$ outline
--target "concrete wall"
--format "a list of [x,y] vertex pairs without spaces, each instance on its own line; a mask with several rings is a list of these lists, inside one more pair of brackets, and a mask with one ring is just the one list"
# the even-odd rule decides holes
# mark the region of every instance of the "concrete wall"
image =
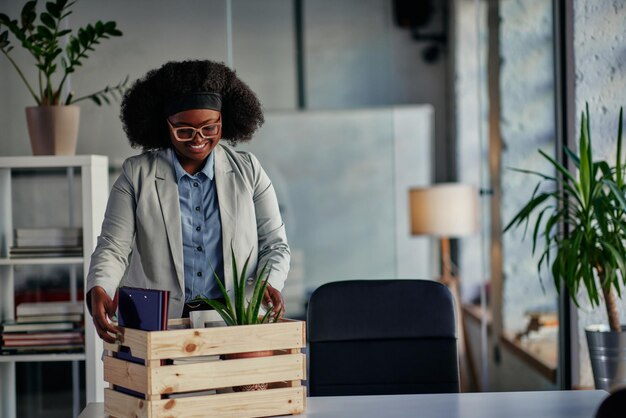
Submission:
[[[356,217],[350,218],[364,250],[344,257],[332,277],[431,277],[430,264],[420,256],[430,257],[429,249],[414,248],[415,243],[426,238],[410,238],[406,218],[406,189],[410,186],[429,184],[436,168],[441,178],[447,171],[446,75],[447,61],[445,50],[439,61],[430,65],[421,59],[422,43],[414,42],[408,30],[395,27],[391,0],[304,1],[304,51],[296,51],[293,0],[187,0],[180,2],[165,1],[81,0],[74,5],[69,24],[73,28],[97,20],[115,20],[124,36],[103,41],[71,78],[71,88],[79,96],[117,82],[128,75],[131,81],[167,61],[191,58],[207,58],[230,63],[258,95],[266,111],[266,125],[250,145],[270,170],[291,159],[297,169],[307,162],[330,169],[323,173],[332,176],[343,172],[352,183],[338,182],[335,188],[328,187],[322,197],[343,192],[337,188],[342,184],[348,191],[335,199],[335,207],[341,202],[343,212],[366,213],[369,220],[357,228]],[[128,145],[118,117],[119,105],[99,107],[90,102],[81,102],[81,124],[77,154],[107,154],[113,169],[111,184],[123,159],[138,152]],[[6,59],[0,59],[0,126],[0,155],[30,155],[23,108],[34,103]],[[331,277],[316,257],[308,251],[294,257],[294,272],[312,278],[306,287],[312,287]],[[361,205],[349,198],[355,191],[355,181],[371,186],[372,194],[386,210],[373,226],[376,215],[373,206]],[[310,115],[297,115],[297,54],[304,55],[305,97]],[[36,219],[36,212],[15,213],[18,224],[67,223],[64,211],[60,210],[45,219]],[[311,191],[307,182],[298,183],[293,175],[284,180],[278,172],[274,180],[294,197]],[[307,231],[305,208],[289,209],[288,217],[297,217],[299,222],[290,222],[294,234]],[[24,187],[16,188],[15,202],[31,201],[33,179],[27,176]],[[23,2],[0,0],[0,10],[12,17],[18,16]],[[55,196],[47,196],[44,184],[65,180],[57,177],[43,180],[35,189],[41,201],[56,202]],[[302,129],[309,120],[327,129],[314,133],[324,137],[323,142]],[[15,58],[33,76],[31,60],[16,46]],[[336,246],[356,236],[345,234],[340,237],[319,235],[320,242],[334,242]],[[392,108],[416,103],[431,103],[418,113]],[[340,168],[339,155],[349,155],[352,149],[354,163]],[[320,245],[319,254],[328,255],[333,245]],[[326,187],[318,176],[307,179],[322,188]],[[232,20],[232,37],[228,36],[229,3]],[[403,130],[403,137],[394,143],[396,129]],[[372,175],[376,183],[367,183],[363,176]],[[310,151],[323,151],[312,161]],[[324,124],[334,120],[336,130]],[[294,235],[294,243],[299,244],[300,236]]]
[[[516,172],[511,169],[516,168],[552,173],[549,163],[538,152],[539,148],[549,155],[554,155],[555,124],[554,119],[554,71],[552,23],[552,0],[503,0],[500,5],[501,23],[500,37],[501,71],[500,75],[501,97],[502,172],[501,180],[502,190],[501,214],[504,226],[508,223],[531,196],[539,178]],[[516,332],[524,329],[528,320],[524,313],[529,310],[556,310],[557,296],[550,273],[546,271],[541,271],[541,281],[537,269],[540,253],[532,257],[532,222],[528,232],[521,228],[509,231],[503,235],[504,286],[503,307],[504,330]],[[554,184],[544,184],[544,189],[551,190]]]
[[[446,52],[436,64],[425,64],[420,54],[424,44],[413,41],[408,31],[394,26],[391,0],[319,0],[303,2],[305,51],[296,51],[293,0],[232,0],[232,64],[242,78],[256,91],[266,110],[297,109],[297,54],[304,53],[306,102],[311,109],[341,109],[427,103],[435,107],[439,176],[445,176],[447,156],[445,144],[448,130],[446,120],[446,91],[447,63]],[[72,88],[78,96],[116,82],[128,75],[133,80],[166,61],[190,58],[206,58],[227,62],[229,55],[227,31],[227,0],[188,0],[174,3],[168,0],[112,1],[81,0],[74,6],[69,25],[74,27],[98,20],[116,20],[125,36],[104,41],[72,78]],[[15,72],[4,57],[0,62],[0,124],[4,127],[0,139],[0,155],[30,155],[23,107],[34,104]],[[128,146],[118,119],[119,106],[100,107],[83,101],[78,154],[92,153],[108,155],[116,162],[136,152]],[[18,16],[23,2],[0,0],[0,10],[12,17]],[[24,65],[28,76],[34,77],[31,61],[17,46],[14,52],[16,61]]]

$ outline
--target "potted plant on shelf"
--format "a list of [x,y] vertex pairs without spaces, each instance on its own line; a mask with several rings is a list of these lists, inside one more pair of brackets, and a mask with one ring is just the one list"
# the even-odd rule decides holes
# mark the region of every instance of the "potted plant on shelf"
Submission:
[[[128,78],[113,86],[107,86],[93,93],[78,97],[74,97],[74,92],[64,90],[69,76],[76,71],[101,40],[122,35],[113,21],[104,22],[100,21],[79,28],[75,36],[70,29],[65,29],[62,23],[70,14],[75,1],[59,0],[46,2],[45,11],[37,12],[37,0],[26,2],[21,11],[20,20],[9,18],[5,13],[0,13],[0,51],[6,57],[25,85],[37,105],[26,108],[27,123],[33,154],[38,155],[60,154],[67,155],[75,154],[79,120],[79,107],[72,104],[88,99],[99,105],[110,102],[110,97],[115,98],[124,91]],[[37,80],[34,84],[28,80],[23,70],[11,54],[13,48],[9,39],[10,32],[22,46],[34,59],[37,72]],[[66,36],[67,42],[63,47],[60,43]],[[61,76],[54,79],[58,71]]]
[[[214,277],[224,298],[224,302],[209,299],[205,297],[197,297],[195,301],[203,301],[214,309],[222,318],[227,326],[249,325],[279,322],[283,310],[274,315],[272,310],[268,309],[264,314],[260,314],[265,292],[268,286],[269,272],[266,264],[261,270],[255,282],[250,299],[246,299],[247,269],[251,254],[246,259],[241,272],[239,272],[234,251],[231,247],[233,283],[233,300],[225,287],[224,283],[214,271]],[[273,350],[229,354],[224,357],[230,359],[258,357],[265,357],[273,355]],[[265,390],[269,386],[266,383],[233,387],[235,391]]]
[[[615,164],[611,165],[608,160],[593,161],[588,105],[582,114],[578,155],[568,148],[564,147],[567,157],[577,169],[577,174],[570,173],[567,168],[540,150],[541,155],[547,159],[556,170],[557,176],[526,170],[515,170],[520,172],[537,176],[541,178],[528,202],[513,218],[503,231],[522,225],[528,225],[532,215],[537,215],[532,233],[533,255],[542,236],[543,248],[538,264],[538,270],[544,264],[551,268],[557,290],[562,283],[578,308],[578,292],[583,286],[592,307],[600,306],[604,302],[609,325],[587,327],[586,332],[596,388],[609,390],[612,385],[626,383],[626,333],[625,328],[621,326],[617,307],[621,293],[626,282],[626,228],[625,169],[622,159],[622,109],[620,109]],[[554,185],[554,190],[545,191],[539,187],[545,182]]]

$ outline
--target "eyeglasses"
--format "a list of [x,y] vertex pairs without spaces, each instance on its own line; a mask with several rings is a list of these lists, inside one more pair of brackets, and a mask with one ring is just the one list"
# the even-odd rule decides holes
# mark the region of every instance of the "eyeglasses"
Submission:
[[222,123],[211,123],[203,126],[199,128],[195,128],[190,126],[178,127],[174,127],[168,119],[167,122],[173,133],[176,140],[180,142],[185,142],[192,141],[195,137],[198,132],[203,139],[209,139],[218,135],[220,131]]

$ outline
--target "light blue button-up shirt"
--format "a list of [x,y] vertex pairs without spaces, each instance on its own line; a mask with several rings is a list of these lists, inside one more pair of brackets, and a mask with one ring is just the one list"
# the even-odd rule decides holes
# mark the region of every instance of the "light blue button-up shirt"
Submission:
[[222,234],[217,192],[214,179],[214,154],[210,154],[202,170],[193,176],[187,173],[182,167],[174,152],[170,147],[170,156],[175,170],[178,187],[181,219],[184,265],[185,301],[187,302],[198,296],[203,296],[210,299],[223,298],[213,274],[214,270],[223,281],[223,263]]

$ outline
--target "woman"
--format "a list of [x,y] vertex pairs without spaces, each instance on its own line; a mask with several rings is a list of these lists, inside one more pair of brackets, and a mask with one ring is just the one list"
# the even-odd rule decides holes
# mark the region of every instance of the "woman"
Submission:
[[276,313],[285,312],[281,293],[289,268],[290,253],[273,186],[258,161],[252,154],[224,145],[222,139],[234,144],[248,140],[264,120],[260,104],[254,93],[225,65],[210,61],[171,62],[149,72],[127,91],[122,101],[121,120],[131,145],[142,148],[144,153],[127,159],[122,166],[122,172],[112,188],[96,249],[92,256],[87,282],[87,298],[98,335],[105,341],[114,342],[117,329],[108,322],[115,310],[112,298],[121,280],[126,286],[170,290],[169,317],[187,316],[190,310],[208,308],[191,302],[197,295],[213,299],[222,298],[212,272],[225,279],[226,289],[232,289],[231,247],[237,260],[244,260],[251,254],[248,271],[255,272],[257,265],[271,267],[265,302]]

